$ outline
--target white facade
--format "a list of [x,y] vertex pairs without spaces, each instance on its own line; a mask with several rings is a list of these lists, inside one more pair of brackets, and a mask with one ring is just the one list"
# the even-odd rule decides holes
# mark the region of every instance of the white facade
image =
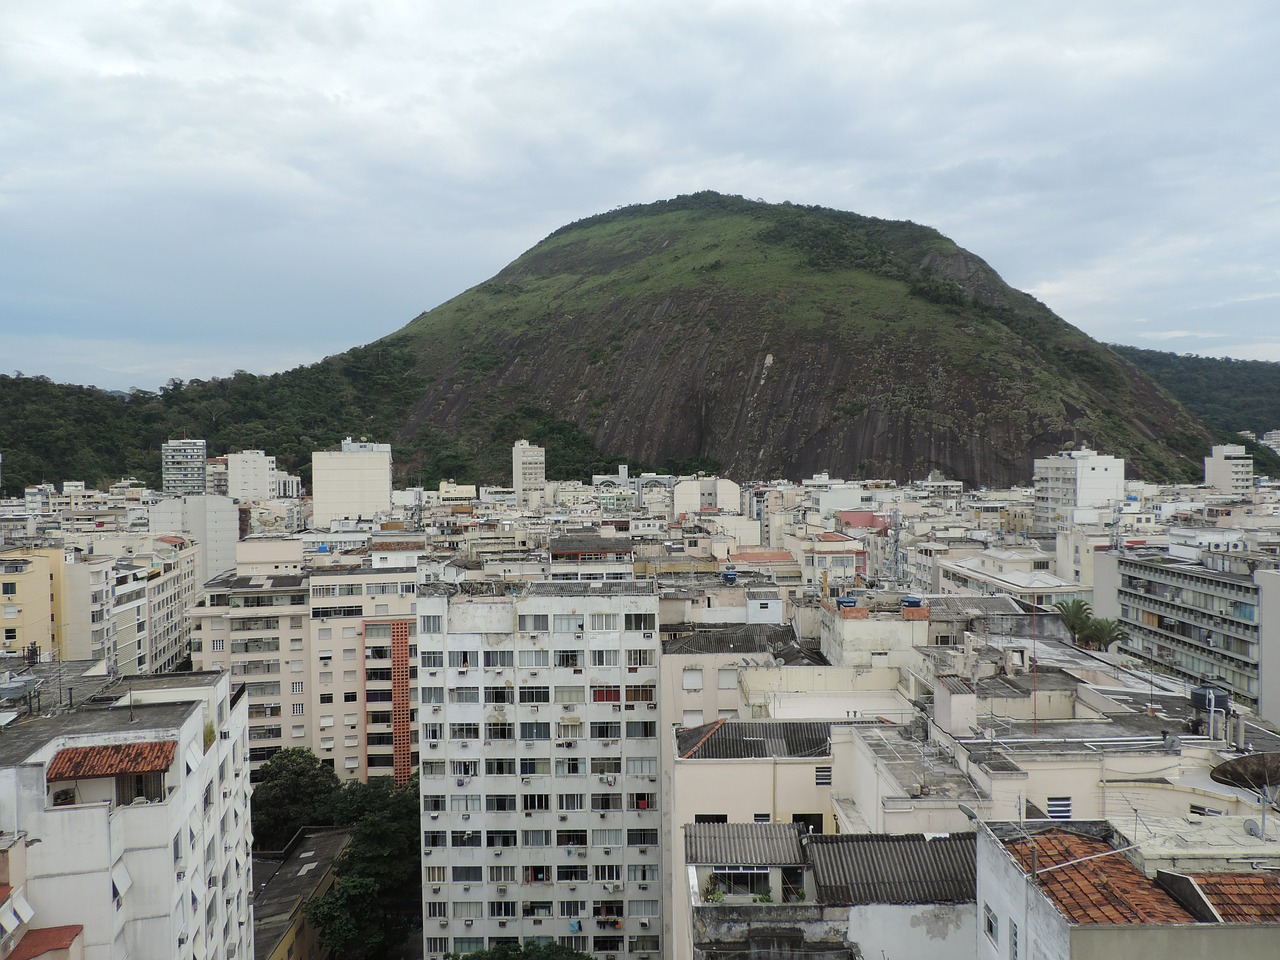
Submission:
[[491,947],[508,940],[547,938],[598,957],[642,953],[661,957],[659,761],[657,598],[651,587],[628,583],[532,584],[524,594],[454,593],[442,586],[419,598],[420,696],[425,957]]
[[[32,908],[31,927],[81,924],[84,960],[228,960],[253,956],[251,845],[245,753],[246,703],[234,695],[226,674],[185,674],[137,682],[131,710],[125,688],[114,689],[120,699],[110,710],[84,709],[22,723],[23,733],[0,748],[0,815],[22,841],[8,848],[8,866],[13,876],[16,849],[22,849],[23,896]],[[69,763],[78,774],[76,779],[58,779]],[[101,748],[92,759],[81,748]]]
[[148,520],[150,529],[154,534],[183,533],[201,546],[196,575],[197,582],[201,583],[234,566],[236,544],[239,538],[239,510],[228,496],[199,495],[162,499],[148,508]]
[[694,515],[703,510],[717,510],[733,513],[741,512],[742,497],[740,485],[730,480],[714,477],[688,478],[679,480],[672,489],[672,514],[677,517],[683,514]]
[[206,465],[207,447],[205,440],[182,439],[168,441],[162,445],[162,488],[165,493],[181,495],[206,493]]
[[230,497],[241,501],[273,499],[280,495],[277,480],[276,458],[265,454],[263,450],[245,450],[238,453],[230,453],[226,456],[227,470],[227,492]]
[[545,470],[545,449],[531,444],[522,438],[513,445],[512,452],[513,487],[518,507],[527,507],[541,504],[546,485]]
[[1248,500],[1252,496],[1254,483],[1252,458],[1243,445],[1219,445],[1212,447],[1211,455],[1204,458],[1205,476],[1205,483],[1223,494]]
[[392,459],[390,445],[352,442],[348,437],[340,451],[317,451],[312,454],[313,528],[323,530],[336,520],[362,518],[368,519],[391,511]]
[[1035,526],[1042,531],[1057,531],[1061,524],[1071,522],[1073,509],[1080,507],[1106,507],[1124,499],[1124,460],[1083,448],[1079,450],[1068,450],[1051,457],[1034,460]]

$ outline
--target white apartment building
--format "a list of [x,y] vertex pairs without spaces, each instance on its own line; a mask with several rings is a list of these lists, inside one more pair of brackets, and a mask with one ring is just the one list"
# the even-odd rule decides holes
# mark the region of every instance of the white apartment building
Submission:
[[733,481],[716,477],[681,478],[672,489],[672,506],[673,516],[678,517],[683,514],[693,516],[703,510],[717,510],[733,513],[740,513],[742,502],[741,487]]
[[224,673],[148,677],[101,691],[111,706],[83,707],[10,725],[0,743],[0,815],[7,826],[0,847],[14,918],[0,913],[0,950],[33,932],[54,928],[61,957],[106,960],[237,960],[253,956],[251,843],[246,768],[246,702]]
[[162,446],[162,489],[164,493],[179,495],[202,494],[206,492],[206,468],[207,446],[205,440],[182,439],[165,442]]
[[1072,510],[1081,507],[1106,507],[1125,498],[1124,482],[1125,464],[1123,459],[1101,454],[1088,448],[1065,450],[1056,455],[1034,460],[1035,526],[1039,531],[1056,532],[1062,524],[1072,522]]
[[279,494],[277,478],[276,458],[265,454],[263,450],[246,450],[227,454],[227,495],[241,501],[275,499]]
[[194,540],[201,547],[196,579],[201,583],[218,574],[234,567],[236,544],[239,538],[240,522],[239,509],[230,497],[211,494],[163,498],[148,508],[149,529],[155,534],[180,533]]
[[315,451],[312,456],[313,528],[326,531],[335,520],[369,518],[389,512],[391,505],[392,473],[392,455],[390,445],[353,440],[345,438],[339,451]]
[[515,595],[503,584],[426,585],[418,602],[425,957],[433,958],[511,943],[554,941],[600,958],[639,954],[662,957],[661,811],[659,807],[658,598],[651,585],[624,582],[532,583]]
[[545,470],[545,449],[522,439],[513,444],[512,453],[513,488],[515,492],[517,505],[523,508],[540,505],[546,485]]
[[1220,493],[1242,499],[1250,499],[1253,493],[1254,481],[1253,460],[1243,445],[1218,445],[1212,447],[1210,456],[1204,457],[1205,477],[1206,485],[1212,487]]

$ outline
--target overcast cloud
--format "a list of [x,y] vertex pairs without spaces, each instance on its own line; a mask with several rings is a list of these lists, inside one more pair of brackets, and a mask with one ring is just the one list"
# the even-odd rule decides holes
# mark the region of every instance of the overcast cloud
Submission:
[[1185,352],[1280,360],[1280,209],[1280,93],[1275,66],[1280,8],[1261,2],[956,3],[952,0],[849,2],[430,2],[5,0],[0,6],[0,368],[107,387],[152,389],[169,379],[282,370],[381,336],[492,274],[561,224],[609,208],[703,189],[828,206],[935,226],[1100,340]]

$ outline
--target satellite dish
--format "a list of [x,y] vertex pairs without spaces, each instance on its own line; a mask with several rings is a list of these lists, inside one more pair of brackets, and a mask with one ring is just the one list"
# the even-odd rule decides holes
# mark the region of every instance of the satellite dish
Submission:
[[1260,838],[1267,839],[1266,817],[1268,808],[1280,797],[1280,751],[1246,755],[1226,761],[1213,769],[1210,774],[1214,781],[1226,785],[1249,790],[1259,794],[1261,811]]
[[1260,839],[1264,839],[1261,826],[1257,820],[1249,819],[1244,822],[1245,832],[1249,835]]

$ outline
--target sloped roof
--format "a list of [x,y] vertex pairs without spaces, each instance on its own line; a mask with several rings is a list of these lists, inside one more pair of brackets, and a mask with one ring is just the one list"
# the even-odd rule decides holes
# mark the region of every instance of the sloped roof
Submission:
[[1032,844],[1035,848],[1037,883],[1069,922],[1080,924],[1164,924],[1195,923],[1196,919],[1168,893],[1104,840],[1053,828],[1032,838],[1006,841],[1005,846],[1024,870],[1030,873],[1032,868]]
[[974,902],[976,895],[976,850],[975,833],[963,833],[931,837],[921,834],[897,835],[810,835],[809,854],[813,864],[818,899],[824,903],[853,904],[881,903],[886,904],[957,903]]
[[685,759],[729,759],[826,757],[830,755],[830,722],[765,720],[761,721],[730,721],[723,718],[709,723],[676,731],[678,757]]
[[49,927],[28,929],[7,960],[34,960],[56,950],[68,950],[83,930],[83,925],[66,925]]
[[172,764],[177,745],[176,741],[166,740],[67,748],[58,751],[47,768],[46,777],[48,782],[89,778],[110,777],[125,774],[142,774],[166,771]]
[[1280,922],[1280,877],[1262,873],[1223,873],[1202,873],[1190,875],[1225,922]]
[[713,823],[694,823],[685,826],[685,846],[686,862],[691,864],[732,865],[738,866],[803,865],[805,860],[801,842],[805,827],[799,824]]

